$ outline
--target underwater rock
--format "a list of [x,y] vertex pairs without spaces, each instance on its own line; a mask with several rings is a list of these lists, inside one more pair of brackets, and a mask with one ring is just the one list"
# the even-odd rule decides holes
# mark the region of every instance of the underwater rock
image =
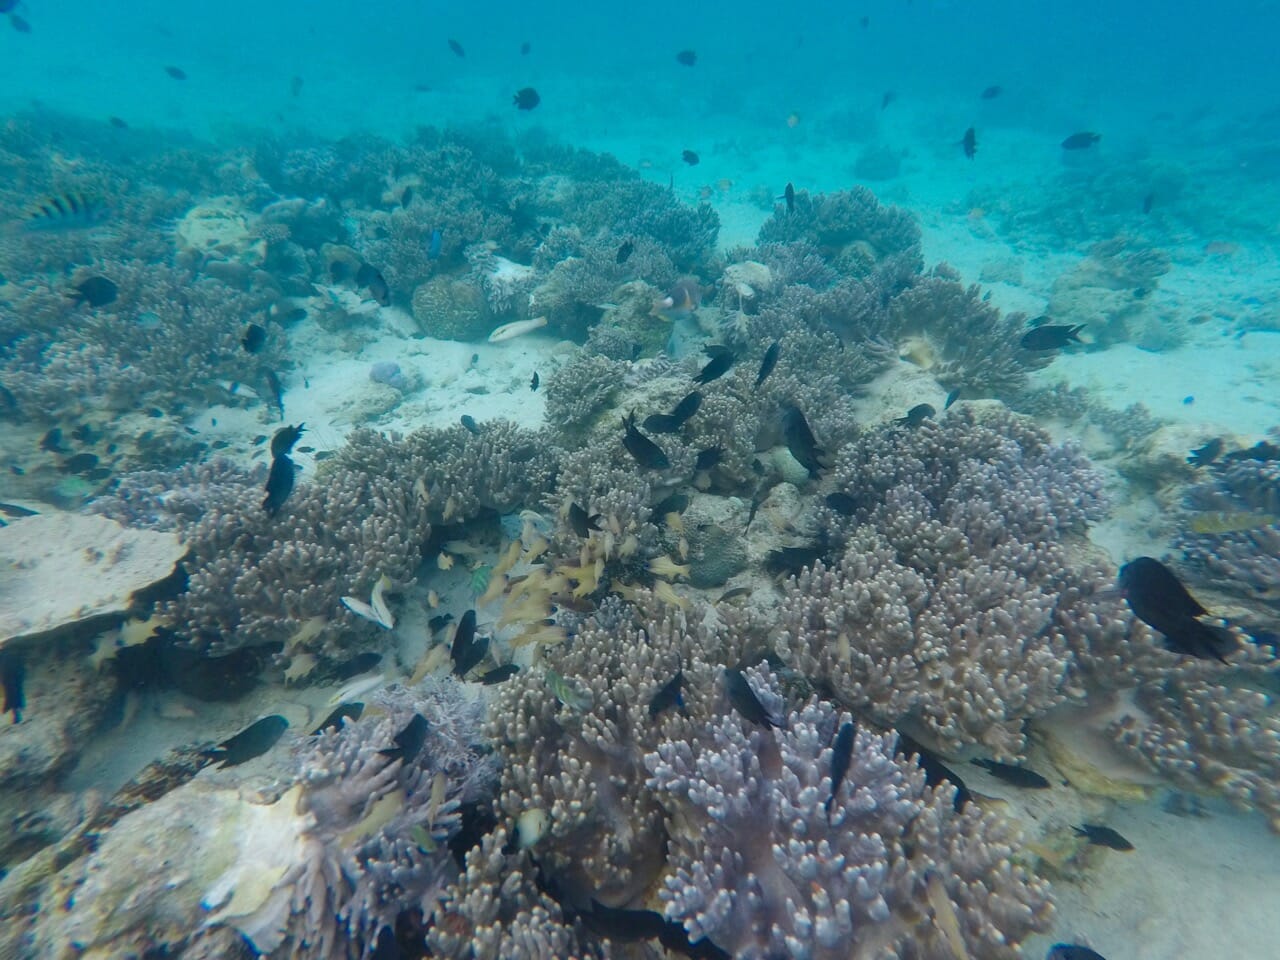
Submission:
[[419,327],[426,335],[439,339],[478,341],[486,338],[494,324],[492,315],[482,291],[474,286],[453,278],[441,276],[432,278],[415,289],[412,299],[412,313]]
[[203,260],[236,260],[255,266],[262,265],[266,255],[266,241],[256,237],[250,230],[246,213],[235,198],[223,196],[211,199],[190,209],[176,225],[175,242],[180,253]]
[[6,570],[3,588],[0,592],[0,646],[70,628],[97,619],[126,613],[136,592],[169,577],[185,550],[174,533],[129,529],[104,517],[52,512],[29,517],[0,528],[0,567]]

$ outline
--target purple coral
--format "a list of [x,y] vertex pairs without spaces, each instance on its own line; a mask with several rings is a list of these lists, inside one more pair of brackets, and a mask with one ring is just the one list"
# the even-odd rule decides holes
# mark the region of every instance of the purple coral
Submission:
[[399,391],[404,392],[411,388],[411,382],[403,373],[397,362],[384,360],[373,363],[370,368],[369,377],[372,381],[389,386]]

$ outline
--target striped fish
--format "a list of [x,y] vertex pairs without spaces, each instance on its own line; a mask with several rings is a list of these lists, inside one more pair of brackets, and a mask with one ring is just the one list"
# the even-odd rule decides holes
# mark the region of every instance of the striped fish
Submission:
[[85,229],[95,226],[105,218],[106,212],[103,206],[79,193],[68,193],[50,196],[40,201],[23,216],[19,222],[20,229],[30,232],[52,233]]

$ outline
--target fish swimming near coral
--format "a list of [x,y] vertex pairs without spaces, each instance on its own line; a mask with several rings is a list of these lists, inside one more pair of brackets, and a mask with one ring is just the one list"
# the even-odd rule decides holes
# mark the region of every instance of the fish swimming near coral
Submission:
[[918,427],[927,419],[932,418],[936,413],[935,407],[927,403],[922,403],[911,408],[904,417],[895,419],[893,423],[902,424],[910,428]]
[[279,428],[272,437],[270,445],[270,450],[273,457],[289,454],[297,442],[305,431],[305,423],[299,423],[296,427],[291,425]]
[[1084,823],[1079,827],[1072,827],[1076,834],[1086,838],[1089,844],[1103,846],[1122,852],[1135,850],[1134,845],[1112,828],[1100,825]]
[[320,724],[311,734],[316,737],[327,730],[337,731],[343,729],[347,720],[354,721],[360,718],[364,709],[364,705],[361,701],[340,703]]
[[1247,531],[1280,523],[1280,517],[1272,514],[1253,512],[1237,512],[1220,511],[1198,514],[1192,518],[1187,527],[1194,533],[1205,535],[1220,535]]
[[857,499],[846,493],[837,491],[827,495],[824,499],[825,504],[836,513],[846,517],[851,516],[856,512],[858,505]]
[[25,682],[25,663],[22,657],[15,651],[0,649],[0,689],[3,693],[3,708],[0,713],[10,713],[14,724],[21,722],[26,703],[24,686]]
[[561,704],[576,712],[582,712],[590,708],[593,704],[593,698],[589,692],[584,690],[574,682],[562,676],[554,670],[546,669],[544,678],[547,687]]
[[624,430],[623,445],[637,463],[642,467],[648,469],[664,469],[670,466],[669,459],[660,447],[636,428],[634,422],[634,413],[622,419]]
[[960,142],[964,153],[967,158],[971,159],[975,158],[977,146],[976,133],[975,128],[971,127],[966,130]]
[[258,720],[239,733],[219,744],[210,754],[212,760],[219,763],[219,769],[241,764],[264,754],[280,739],[289,726],[288,721],[281,715],[269,715]]
[[775,368],[780,354],[780,341],[774,340],[764,354],[755,382],[755,387],[759,388]]
[[1202,623],[1198,618],[1208,613],[1165,565],[1150,557],[1139,557],[1119,568],[1119,583],[1127,603],[1135,616],[1163,635],[1172,651],[1202,659],[1214,659],[1226,663],[1224,654],[1235,649],[1235,641],[1227,632]]
[[1013,786],[1029,789],[1046,789],[1051,786],[1050,782],[1044,777],[1030,768],[1018,765],[1008,764],[985,758],[976,758],[969,761],[974,765],[985,769],[998,779]]
[[370,264],[362,263],[356,274],[355,281],[357,289],[368,289],[371,297],[383,307],[391,306],[391,296],[389,287],[381,272]]
[[1280,461],[1280,446],[1266,441],[1260,441],[1251,447],[1241,450],[1233,451],[1224,455],[1221,460],[1228,462],[1248,461],[1252,460],[1268,462]]
[[786,209],[788,214],[794,213],[795,209],[796,193],[795,189],[792,183],[788,182],[784,190],[784,194],[777,199],[785,199]]
[[956,401],[960,399],[962,392],[962,388],[955,388],[948,394],[944,403],[944,410],[949,409]]
[[473,417],[468,414],[463,414],[460,418],[460,425],[468,432],[474,436],[479,436],[481,433],[480,427]]
[[400,761],[407,765],[416,758],[424,745],[429,728],[428,720],[416,712],[405,726],[392,738],[395,746],[378,750],[379,754],[388,758],[391,762]]
[[511,663],[499,666],[483,674],[478,678],[480,683],[484,685],[494,685],[505,681],[520,672],[520,666]]
[[1201,447],[1192,450],[1186,459],[1188,464],[1199,467],[1211,465],[1222,454],[1226,444],[1222,438],[1213,438]]
[[74,301],[78,303],[84,303],[93,308],[103,307],[115,302],[118,295],[118,288],[116,284],[106,277],[94,276],[83,281],[75,286],[75,293],[67,295]]
[[796,460],[809,471],[811,477],[815,477],[821,468],[824,451],[819,447],[803,413],[798,407],[790,406],[784,411],[783,424],[783,436],[789,451]]
[[1101,136],[1095,133],[1089,132],[1079,132],[1069,136],[1062,141],[1061,145],[1064,150],[1077,150],[1088,149],[1100,141]]
[[656,718],[669,709],[675,707],[682,715],[686,715],[682,689],[684,679],[682,670],[678,670],[674,676],[665,684],[658,691],[649,702],[648,710],[651,718]]
[[696,152],[688,149],[683,150],[681,155],[684,162],[691,166],[699,165],[700,159]]
[[396,620],[385,600],[385,592],[392,585],[390,580],[384,573],[375,583],[372,589],[369,604],[353,596],[344,596],[340,598],[341,603],[350,611],[363,619],[389,630],[394,628]]
[[[438,260],[441,256],[443,239],[442,231],[436,227],[430,234],[427,247],[427,256],[430,261]],[[402,203],[407,206],[409,201],[402,199]],[[409,193],[408,187],[405,194]]]
[[501,325],[491,332],[487,339],[488,343],[497,343],[512,339],[542,328],[547,325],[547,317],[541,316],[512,322]]
[[269,516],[274,517],[286,502],[294,487],[296,475],[296,466],[286,453],[273,458],[265,488],[266,495],[261,505]]
[[733,353],[726,348],[718,347],[710,359],[693,379],[696,383],[704,384],[712,382],[725,374],[733,365],[736,359]]
[[693,280],[685,279],[677,282],[666,295],[655,302],[653,309],[654,313],[668,320],[690,315],[696,311],[701,304],[702,292],[700,285]]
[[766,556],[764,566],[767,572],[776,577],[789,576],[797,576],[806,568],[811,568],[826,553],[826,547],[823,543],[809,546],[795,546],[778,548],[770,551]]
[[726,668],[724,672],[726,690],[730,704],[736,712],[749,722],[767,729],[781,726],[778,720],[763,705],[745,675],[738,669]]
[[1076,325],[1040,325],[1026,332],[1019,340],[1021,348],[1031,351],[1046,351],[1063,349],[1071,342],[1081,343],[1078,334],[1085,327],[1084,323]]
[[1051,946],[1045,960],[1107,960],[1103,956],[1090,948],[1075,944],[1058,943]]
[[916,757],[918,766],[923,770],[927,786],[936,787],[948,780],[957,790],[953,802],[953,808],[958,812],[972,799],[972,795],[961,778],[934,753],[907,735],[899,732],[895,755]]
[[526,87],[517,91],[513,97],[513,105],[522,111],[530,111],[536,108],[540,104],[541,100],[540,96],[534,88],[530,87]]
[[615,258],[615,262],[619,265],[625,264],[634,251],[634,244],[630,239],[626,240],[618,247]]
[[840,727],[833,744],[830,772],[831,792],[824,804],[824,810],[829,822],[831,809],[849,768],[855,739],[856,727],[852,721],[846,721]]
[[259,392],[262,397],[282,420],[284,416],[284,387],[278,375],[274,370],[266,369],[262,374],[263,390]]
[[539,374],[535,371],[532,375],[530,382],[530,390],[536,392],[540,384]]
[[267,343],[268,337],[266,329],[259,324],[250,322],[240,340],[242,348],[249,354],[259,354]]
[[717,446],[699,451],[695,459],[695,471],[701,471],[711,470],[722,461],[724,452],[722,447]]
[[450,656],[454,666],[452,672],[455,677],[463,677],[482,661],[488,650],[489,642],[487,638],[476,638],[476,614],[474,609],[467,611],[457,623],[450,649]]
[[20,230],[31,233],[60,233],[88,229],[98,225],[106,220],[107,212],[103,205],[81,194],[70,192],[46,197],[37,203],[22,216],[16,225]]
[[645,429],[655,433],[668,434],[678,432],[683,426],[700,408],[703,398],[701,393],[694,391],[684,397],[677,405],[670,414],[658,414],[650,415],[642,424]]
[[569,524],[577,536],[583,539],[587,539],[592,531],[601,531],[603,516],[599,514],[589,515],[587,511],[576,503],[570,503],[568,513]]

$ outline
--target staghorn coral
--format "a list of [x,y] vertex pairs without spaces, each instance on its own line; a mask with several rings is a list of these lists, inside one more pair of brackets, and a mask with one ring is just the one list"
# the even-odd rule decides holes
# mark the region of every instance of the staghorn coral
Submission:
[[610,405],[623,385],[623,376],[629,366],[627,362],[583,351],[576,354],[543,381],[546,395],[546,419],[561,442],[575,447],[593,427],[600,417],[610,411]]
[[1047,436],[1025,420],[995,407],[983,417],[970,404],[938,423],[865,435],[840,450],[832,471],[837,488],[856,503],[851,518],[822,509],[833,542],[841,551],[831,567],[818,566],[786,584],[777,627],[779,652],[807,675],[827,682],[845,704],[887,726],[908,720],[950,748],[978,741],[1001,756],[1017,756],[1023,748],[1022,722],[1069,697],[1083,696],[1072,650],[1086,643],[1080,618],[1093,588],[1089,573],[1075,566],[1064,542],[1100,514],[1100,480],[1074,450],[1050,446]]
[[[692,941],[705,936],[735,957],[856,958],[947,958],[956,955],[943,932],[947,919],[935,916],[939,899],[947,901],[969,956],[1016,958],[1020,940],[1048,925],[1052,910],[1046,885],[1010,862],[1019,841],[1014,830],[995,815],[979,813],[973,803],[955,813],[951,786],[931,791],[915,764],[893,757],[895,736],[857,731],[850,768],[829,813],[831,744],[843,719],[829,703],[818,701],[790,713],[781,730],[754,728],[732,713],[695,725],[690,736],[668,737],[644,759],[670,829],[669,868],[660,894],[668,918],[683,923]],[[780,702],[767,669],[746,671],[768,706]]]
[[920,270],[920,231],[912,216],[900,208],[881,205],[870,190],[860,186],[850,190],[815,195],[802,191],[796,195],[794,211],[789,211],[781,205],[776,206],[773,216],[762,225],[757,241],[761,244],[806,241],[816,244],[828,260],[836,259],[849,248],[865,245],[857,252],[873,261],[900,253],[909,253],[916,262],[914,273]]

